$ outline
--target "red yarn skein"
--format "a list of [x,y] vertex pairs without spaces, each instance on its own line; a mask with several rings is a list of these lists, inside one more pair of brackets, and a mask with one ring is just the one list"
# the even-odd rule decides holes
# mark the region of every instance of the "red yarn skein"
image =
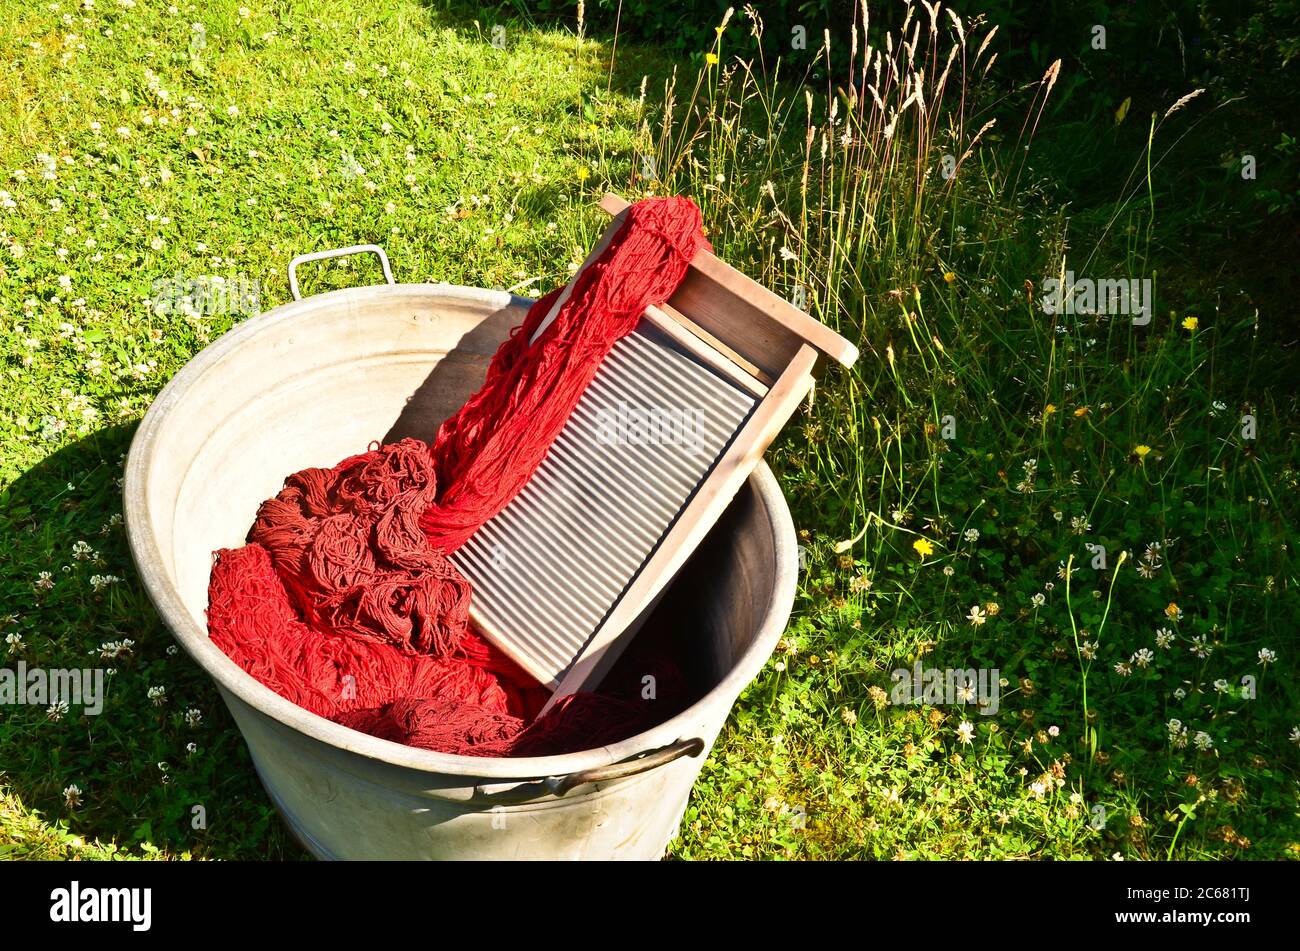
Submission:
[[541,298],[493,356],[483,387],[441,426],[431,447],[410,438],[345,459],[332,469],[307,469],[290,476],[279,494],[261,505],[246,547],[218,551],[209,586],[209,632],[215,644],[259,681],[301,707],[358,730],[409,745],[472,756],[538,755],[604,745],[646,728],[685,696],[685,680],[670,659],[634,644],[639,665],[656,670],[660,701],[654,709],[639,698],[636,682],[564,698],[537,720],[549,692],[468,626],[470,585],[446,557],[510,502],[539,466],[614,342],[633,330],[646,308],[669,299],[697,251],[705,247],[699,211],[687,198],[661,198],[634,204],[608,248],[574,280],[573,292],[534,345],[530,340],[562,291]]

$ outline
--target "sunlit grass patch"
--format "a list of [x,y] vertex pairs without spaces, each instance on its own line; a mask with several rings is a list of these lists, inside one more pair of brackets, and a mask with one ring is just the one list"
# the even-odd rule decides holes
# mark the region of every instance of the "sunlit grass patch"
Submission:
[[[794,617],[774,657],[743,697],[702,774],[672,853],[680,857],[1274,857],[1295,852],[1297,749],[1296,404],[1255,332],[1259,315],[1205,283],[1173,285],[1140,185],[1122,194],[1085,242],[1065,198],[1035,174],[1035,128],[1056,73],[1027,90],[1012,124],[984,78],[996,49],[974,25],[918,10],[906,39],[859,35],[856,82],[806,83],[815,59],[763,65],[729,58],[726,31],[697,71],[624,46],[611,72],[608,43],[506,23],[504,50],[493,45],[493,26],[410,3],[168,7],[138,4],[6,6],[0,70],[0,375],[4,558],[0,565],[2,663],[112,667],[106,713],[13,708],[0,721],[0,849],[22,857],[298,857],[256,780],[244,746],[207,678],[172,647],[133,572],[120,523],[120,465],[134,425],[164,382],[204,345],[258,308],[285,302],[287,260],[306,251],[373,241],[387,248],[399,281],[441,280],[538,294],[568,279],[603,223],[592,205],[607,188],[632,198],[681,190],[699,200],[718,253],[856,341],[863,355],[852,372],[832,370],[768,456],[796,515],[802,562]],[[1047,282],[1071,271],[1086,279],[1152,280],[1149,323],[1126,313],[1044,313]],[[908,701],[899,672],[982,670],[998,702]],[[380,280],[375,263],[362,258],[303,269],[305,293]],[[214,286],[256,286],[256,302],[227,293],[211,308]],[[1179,129],[1181,112],[1157,118],[1157,136]],[[185,289],[171,308],[157,306],[170,281]],[[756,25],[737,13],[728,31]]]

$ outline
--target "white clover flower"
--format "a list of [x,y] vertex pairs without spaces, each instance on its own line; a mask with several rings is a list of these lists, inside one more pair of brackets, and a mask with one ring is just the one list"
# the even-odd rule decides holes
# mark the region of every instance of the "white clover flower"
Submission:
[[1031,599],[1031,602],[1034,607],[1041,607],[1045,604],[1046,598],[1044,594],[1040,592],[1033,595]]
[[1216,679],[1213,684],[1215,690],[1219,693],[1225,693],[1230,691],[1231,687],[1226,679]]
[[116,659],[122,656],[130,654],[134,645],[134,641],[130,639],[125,639],[121,641],[112,641],[101,643],[99,650],[99,655],[101,659],[106,660]]
[[192,728],[198,727],[202,721],[202,712],[197,708],[191,708],[185,711],[184,718],[186,725]]
[[971,624],[976,627],[983,625],[986,621],[986,615],[983,609],[979,605],[975,605],[971,609],[969,613],[966,617]]
[[147,691],[147,698],[156,706],[162,706],[166,701],[166,689],[162,686],[150,686]]
[[1155,637],[1155,642],[1158,648],[1163,649],[1168,649],[1176,637],[1168,628],[1161,628],[1157,630]]
[[65,803],[68,808],[74,808],[81,803],[82,790],[74,783],[64,788],[62,792],[65,799]]
[[969,721],[963,720],[959,725],[956,730],[959,741],[964,745],[970,745],[974,735],[974,727]]
[[1213,741],[1209,734],[1203,731],[1199,731],[1194,735],[1193,742],[1196,748],[1201,751],[1207,751],[1213,748]]
[[1192,638],[1189,649],[1195,656],[1201,659],[1207,658],[1213,652],[1213,647],[1207,643],[1207,639],[1205,635]]
[[973,543],[978,541],[980,537],[980,532],[974,528],[969,528],[964,533],[964,537],[966,541]]
[[1114,665],[1114,672],[1122,677],[1127,677],[1133,672],[1130,663],[1120,662]]
[[1277,654],[1269,648],[1261,648],[1258,653],[1259,665],[1268,665],[1276,660]]
[[1154,657],[1154,653],[1149,648],[1141,648],[1131,656],[1131,662],[1140,668],[1147,668]]

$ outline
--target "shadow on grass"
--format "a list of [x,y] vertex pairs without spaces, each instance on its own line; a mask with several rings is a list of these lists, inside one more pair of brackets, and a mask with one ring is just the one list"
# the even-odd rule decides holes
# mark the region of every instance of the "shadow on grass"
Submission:
[[[436,0],[420,0],[432,23],[459,31],[468,36],[481,36],[484,43],[492,42],[494,26],[504,26],[506,48],[521,41],[521,35],[532,45],[553,51],[557,58],[574,58],[577,19],[557,16],[535,20],[526,15],[526,10],[511,4],[482,5],[456,0],[441,3]],[[586,32],[583,38],[583,56],[589,75],[582,77],[593,81],[592,91],[610,91],[636,98],[643,77],[649,76],[649,88],[653,88],[672,73],[677,61],[659,50],[632,41],[621,35],[616,38],[610,29],[594,33]],[[686,15],[713,19],[713,11],[697,11]]]
[[[0,709],[0,784],[49,823],[65,821],[69,833],[136,853],[233,859],[297,857],[302,854],[289,839],[257,781],[244,744],[210,680],[181,652],[168,653],[174,643],[138,582],[120,520],[122,459],[128,448],[135,424],[110,426],[64,446],[28,470],[0,493],[0,534],[6,553],[0,579],[7,620],[2,633],[19,635],[23,646],[12,645],[0,665],[16,672],[20,661],[29,669],[104,669],[103,711],[93,717],[74,704],[66,714],[52,716],[42,704],[16,703]],[[11,824],[0,817],[0,842],[16,845],[15,854],[56,859],[61,851],[41,842],[15,842]],[[84,540],[98,556],[77,558],[75,546]],[[149,690],[160,686],[165,691],[161,704],[149,698]],[[38,586],[42,570],[50,572],[49,589]],[[186,710],[200,710],[198,722],[186,720]],[[102,648],[130,641],[127,649]],[[106,575],[121,579],[104,585]]]

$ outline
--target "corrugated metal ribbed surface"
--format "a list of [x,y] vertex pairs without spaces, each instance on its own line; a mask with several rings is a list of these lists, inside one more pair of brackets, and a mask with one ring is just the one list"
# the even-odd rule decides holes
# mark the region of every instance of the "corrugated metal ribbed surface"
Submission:
[[453,560],[473,585],[474,609],[486,624],[507,638],[533,669],[558,679],[582,649],[756,405],[758,399],[677,349],[644,320],[638,330],[616,343],[547,457],[520,494],[453,555]]

